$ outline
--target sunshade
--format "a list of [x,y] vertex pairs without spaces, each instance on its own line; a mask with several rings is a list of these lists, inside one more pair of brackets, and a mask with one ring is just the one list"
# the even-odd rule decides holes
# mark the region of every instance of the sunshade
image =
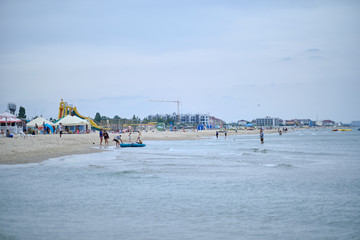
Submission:
[[90,125],[90,123],[86,120],[80,118],[76,116],[66,115],[68,116],[66,116],[58,121],[55,125],[59,125],[60,123],[64,126],[69,126],[86,125]]
[[48,124],[52,126],[54,125],[53,123],[49,121],[42,117],[36,117],[38,118],[34,119],[25,125],[28,127],[35,127],[35,124],[39,125],[37,126],[42,126],[44,123],[45,121],[45,124]]

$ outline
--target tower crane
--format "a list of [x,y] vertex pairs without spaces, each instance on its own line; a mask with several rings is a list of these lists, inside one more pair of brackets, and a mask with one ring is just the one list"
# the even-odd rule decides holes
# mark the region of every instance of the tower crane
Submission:
[[180,120],[180,116],[179,109],[180,101],[178,100],[148,100],[151,102],[170,102],[177,103],[177,121],[179,124]]

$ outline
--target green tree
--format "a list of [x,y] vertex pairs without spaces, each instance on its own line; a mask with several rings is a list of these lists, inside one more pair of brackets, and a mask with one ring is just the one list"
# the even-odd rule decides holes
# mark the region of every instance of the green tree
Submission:
[[142,122],[145,124],[149,123],[150,122],[148,118],[144,118]]
[[25,119],[26,117],[26,112],[24,107],[20,106],[19,110],[18,117],[21,118]]
[[137,124],[135,123],[140,123],[140,118],[139,118],[134,115],[133,116],[131,120],[132,123]]
[[98,123],[98,125],[101,121],[101,117],[100,113],[97,112],[95,116],[94,121]]
[[114,119],[120,119],[120,118],[117,114],[116,116],[115,114]]

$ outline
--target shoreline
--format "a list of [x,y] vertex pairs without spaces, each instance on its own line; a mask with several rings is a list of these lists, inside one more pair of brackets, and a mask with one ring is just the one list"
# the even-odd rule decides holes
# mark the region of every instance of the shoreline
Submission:
[[[4,164],[9,165],[18,164],[39,163],[47,160],[51,158],[55,158],[64,156],[82,154],[89,154],[103,151],[103,149],[94,147],[99,147],[99,139],[98,132],[87,134],[63,134],[61,139],[58,134],[43,135],[39,135],[28,137],[15,136],[14,138],[0,138],[0,164]],[[167,131],[163,132],[155,131],[141,132],[141,138],[146,144],[146,141],[153,141],[190,140],[194,140],[215,137],[216,130],[202,130],[200,131],[177,131],[173,132]],[[259,134],[259,130],[239,130],[236,132],[232,130],[226,132],[228,136],[237,135],[246,135]],[[116,144],[111,140],[120,133],[113,133],[109,132],[110,137],[109,141],[110,147]],[[121,133],[123,142],[128,142],[128,133]],[[265,134],[276,133],[276,129],[265,130]],[[138,135],[135,131],[132,135],[131,141],[135,141]],[[223,138],[225,133],[220,133],[218,138]]]

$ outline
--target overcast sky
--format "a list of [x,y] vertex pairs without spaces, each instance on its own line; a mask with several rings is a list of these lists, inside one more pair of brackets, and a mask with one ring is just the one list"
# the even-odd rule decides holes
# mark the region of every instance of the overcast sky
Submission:
[[124,1],[120,0],[84,1],[69,0],[55,1],[1,0],[0,5],[0,112],[6,111],[8,101],[24,107],[28,117],[40,116],[57,118],[61,98],[77,107],[80,113],[93,118],[97,112],[106,116],[130,117],[134,114],[142,118],[150,114],[176,112],[176,103],[152,102],[148,100],[181,100],[180,113],[208,113],[229,122],[242,119],[251,120],[255,118],[268,116],[286,119],[298,118],[325,119],[347,122],[360,119],[360,1],[332,0],[275,1],[209,0],[140,0]]

